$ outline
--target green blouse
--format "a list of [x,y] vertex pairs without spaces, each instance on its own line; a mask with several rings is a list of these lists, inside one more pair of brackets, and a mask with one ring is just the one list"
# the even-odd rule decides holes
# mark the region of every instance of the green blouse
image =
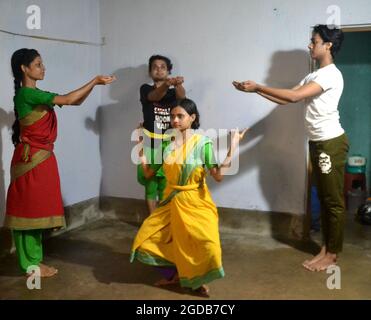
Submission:
[[[206,142],[204,146],[202,152],[203,154],[204,152],[204,160],[206,168],[210,170],[211,168],[216,167],[218,166],[216,161],[212,142]],[[162,166],[162,164],[151,164],[150,166],[152,170],[156,171],[160,169]],[[163,151],[169,144],[169,142],[165,141],[167,142],[163,142],[162,147]]]
[[36,88],[25,87],[21,87],[16,93],[14,100],[15,106],[18,113],[18,117],[20,120],[32,112],[34,108],[40,105],[46,105],[51,108],[53,108],[55,104],[53,104],[53,98],[59,94],[41,90]]

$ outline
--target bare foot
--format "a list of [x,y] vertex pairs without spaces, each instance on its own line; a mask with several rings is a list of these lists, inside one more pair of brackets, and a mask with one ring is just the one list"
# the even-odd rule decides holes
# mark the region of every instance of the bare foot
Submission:
[[310,266],[313,264],[317,262],[323,258],[326,254],[326,248],[324,245],[321,249],[320,253],[310,260],[305,260],[302,265],[303,265],[303,267],[311,271]]
[[317,271],[317,272],[326,270],[329,266],[334,265],[336,265],[337,259],[337,258],[336,254],[328,253],[324,256],[324,257],[315,263],[314,263],[309,266],[309,270],[313,271]]
[[[41,263],[39,264],[40,270],[40,276],[43,277],[48,278],[46,277],[51,277],[57,274],[58,272],[59,271],[55,268],[51,266],[49,266],[45,265]],[[29,277],[32,274],[28,274]]]
[[202,285],[202,286],[195,290],[195,292],[196,292],[202,296],[202,297],[206,297],[209,298],[210,296],[210,290],[208,286],[204,285]]
[[153,285],[157,286],[163,286],[175,284],[179,283],[179,278],[177,274],[176,273],[173,278],[169,280],[165,278],[162,279],[158,281]]

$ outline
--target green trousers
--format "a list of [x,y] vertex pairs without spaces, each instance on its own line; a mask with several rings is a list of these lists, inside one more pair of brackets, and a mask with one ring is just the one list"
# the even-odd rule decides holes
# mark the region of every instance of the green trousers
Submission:
[[310,154],[314,176],[317,182],[318,194],[321,207],[321,224],[323,243],[328,252],[336,254],[342,251],[345,220],[344,187],[344,172],[345,164],[349,147],[347,136],[344,134],[340,136],[326,141],[309,141]]
[[39,265],[43,258],[42,239],[42,230],[13,230],[13,236],[20,268],[21,268],[22,272],[26,273],[29,266],[35,265]]
[[[157,170],[155,175],[149,179],[145,179],[143,169],[141,163],[137,167],[137,181],[145,187],[145,200],[157,200],[161,201],[163,198],[163,193],[166,186],[166,178],[163,171],[162,166]],[[158,165],[162,163],[162,151],[161,147],[153,148],[148,147],[144,145],[144,153],[147,159],[151,164]]]

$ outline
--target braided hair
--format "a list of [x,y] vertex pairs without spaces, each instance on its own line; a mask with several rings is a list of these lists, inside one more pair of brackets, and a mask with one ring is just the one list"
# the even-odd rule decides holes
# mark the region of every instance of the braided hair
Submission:
[[[23,72],[21,66],[29,66],[34,59],[41,55],[34,49],[30,49],[24,48],[18,50],[14,52],[11,58],[11,66],[14,79],[14,84],[15,96],[17,92],[21,87],[23,76]],[[18,113],[14,104],[15,121],[12,126],[12,141],[15,146],[20,142],[20,125],[18,117]]]

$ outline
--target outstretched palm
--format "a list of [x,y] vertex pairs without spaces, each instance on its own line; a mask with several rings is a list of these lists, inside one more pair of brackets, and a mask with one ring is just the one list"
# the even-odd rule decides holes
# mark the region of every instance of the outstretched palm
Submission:
[[106,85],[111,83],[116,80],[116,77],[114,76],[103,76],[101,75],[96,77],[96,83],[99,85]]

